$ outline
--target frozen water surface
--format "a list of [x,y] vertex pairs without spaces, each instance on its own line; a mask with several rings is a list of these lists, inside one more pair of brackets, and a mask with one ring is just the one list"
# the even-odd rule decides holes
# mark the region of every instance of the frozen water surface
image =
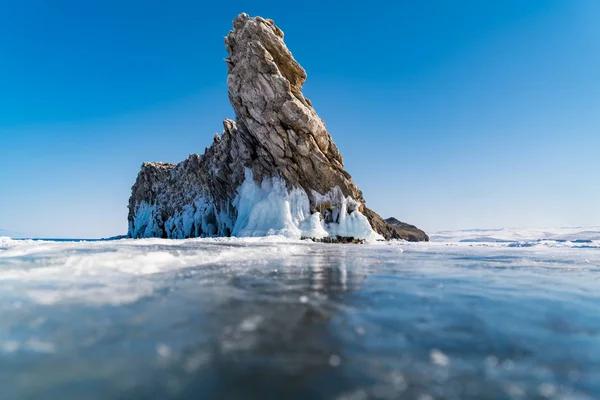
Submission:
[[364,245],[332,245],[277,238],[159,240],[155,239],[85,242],[17,241],[0,237],[0,399],[216,398],[446,399],[600,399],[600,229],[558,231],[476,231],[436,234],[438,242],[413,244],[401,242]]

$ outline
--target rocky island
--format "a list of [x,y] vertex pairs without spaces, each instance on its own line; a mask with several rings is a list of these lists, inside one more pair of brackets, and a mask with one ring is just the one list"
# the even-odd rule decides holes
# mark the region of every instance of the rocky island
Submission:
[[222,236],[243,236],[284,235],[289,237],[341,242],[389,239],[428,240],[427,234],[415,227],[396,220],[386,222],[376,213],[366,207],[363,195],[344,168],[342,156],[308,98],[304,97],[301,90],[307,76],[305,71],[294,58],[283,41],[284,35],[272,20],[240,14],[233,22],[233,29],[226,37],[229,98],[235,113],[235,120],[224,119],[224,129],[221,135],[215,134],[213,142],[202,155],[194,154],[177,165],[149,161],[142,165],[129,200],[128,236],[134,238],[154,237],[179,238]]

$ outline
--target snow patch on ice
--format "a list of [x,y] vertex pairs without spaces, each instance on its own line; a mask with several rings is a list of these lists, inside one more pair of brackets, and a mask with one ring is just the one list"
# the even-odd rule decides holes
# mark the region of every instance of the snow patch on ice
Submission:
[[14,241],[9,237],[5,236],[0,236],[0,251],[5,250],[11,247],[12,247]]
[[432,242],[454,243],[508,247],[542,247],[565,248],[595,248],[600,247],[600,227],[590,227],[584,228],[579,227],[575,228],[550,228],[528,229],[504,228],[506,229],[476,229],[457,231],[448,231],[438,232],[431,235]]
[[0,282],[5,298],[24,296],[31,302],[46,306],[68,303],[78,303],[94,306],[116,305],[132,303],[155,292],[154,280],[139,280],[143,277],[193,268],[199,270],[206,266],[219,266],[225,270],[232,265],[243,268],[247,264],[257,264],[304,254],[309,243],[276,236],[265,238],[202,238],[180,240],[150,239],[125,239],[110,241],[80,242],[63,242],[3,239],[0,242],[9,244],[5,250],[0,252]]

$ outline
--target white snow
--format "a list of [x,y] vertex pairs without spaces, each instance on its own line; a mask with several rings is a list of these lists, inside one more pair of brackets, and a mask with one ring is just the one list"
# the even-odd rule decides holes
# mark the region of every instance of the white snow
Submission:
[[501,246],[535,246],[558,247],[600,247],[600,227],[569,227],[567,228],[548,228],[526,229],[507,228],[501,229],[476,229],[456,231],[445,231],[433,233],[430,237],[433,242],[456,243],[466,243],[481,244]]
[[14,246],[17,242],[9,237],[10,236],[0,236],[0,251],[6,250]]
[[247,263],[259,263],[286,258],[305,253],[308,243],[279,236],[265,238],[212,238],[176,240],[156,239],[129,239],[87,242],[66,242],[15,240],[5,237],[0,238],[0,285],[3,289],[0,296],[24,296],[37,304],[46,305],[76,302],[94,306],[128,304],[155,293],[155,286],[151,280],[142,280],[143,277],[190,268],[198,268],[209,265],[243,265]]

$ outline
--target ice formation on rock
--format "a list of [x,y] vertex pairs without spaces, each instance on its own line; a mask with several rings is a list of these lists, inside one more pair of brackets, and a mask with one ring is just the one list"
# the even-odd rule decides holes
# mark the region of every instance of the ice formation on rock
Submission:
[[133,187],[129,205],[129,236],[134,238],[151,237],[180,238],[194,237],[282,235],[293,237],[375,240],[402,237],[378,215],[367,208],[361,192],[344,169],[342,157],[325,126],[301,90],[307,75],[283,42],[283,33],[271,20],[240,14],[233,22],[234,29],[226,36],[229,96],[237,121],[225,120],[223,135],[215,135],[213,143],[202,155],[194,154],[177,165],[162,163],[144,163]]

